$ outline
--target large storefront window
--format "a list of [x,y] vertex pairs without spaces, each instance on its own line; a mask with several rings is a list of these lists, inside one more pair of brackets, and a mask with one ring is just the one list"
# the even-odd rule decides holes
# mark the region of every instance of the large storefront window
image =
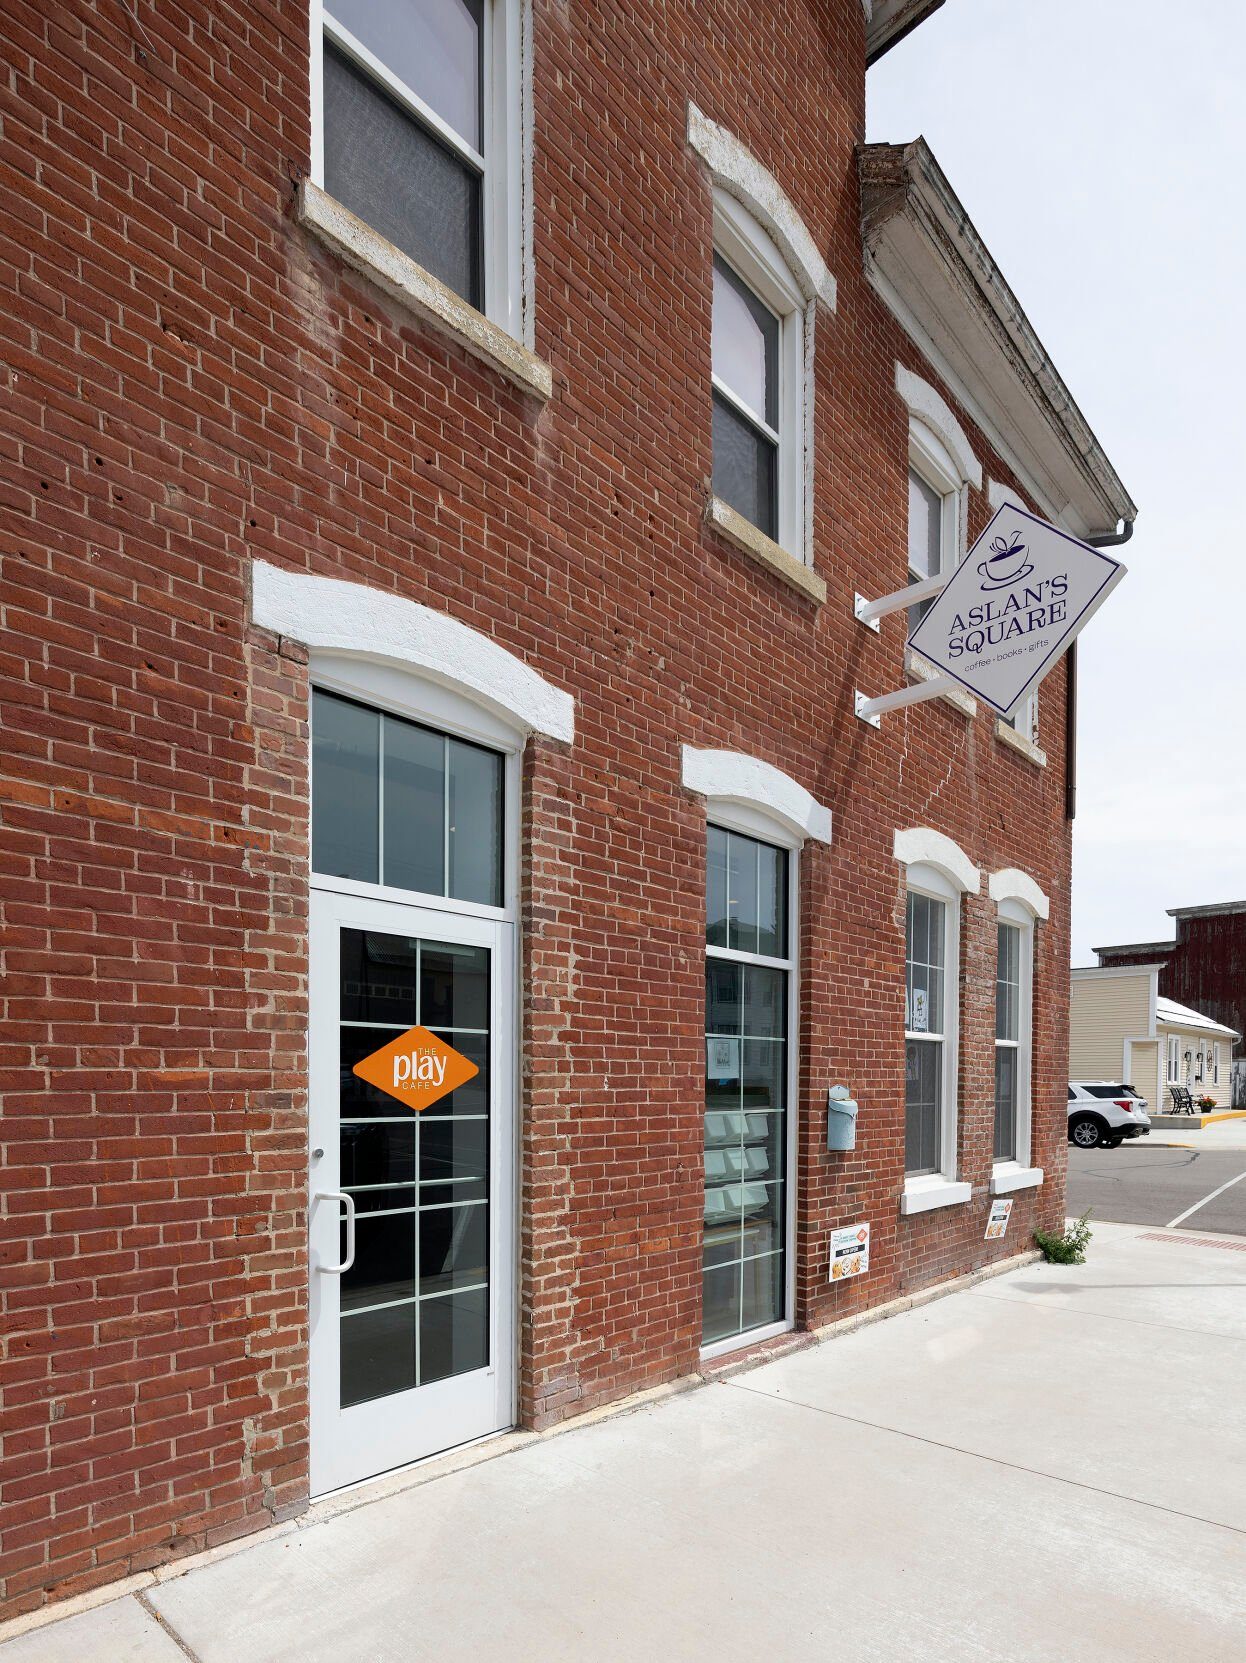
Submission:
[[792,965],[789,919],[789,853],[734,831],[710,826],[708,851],[703,1341],[708,1346],[786,1319],[787,1126],[789,1063],[788,1011]]

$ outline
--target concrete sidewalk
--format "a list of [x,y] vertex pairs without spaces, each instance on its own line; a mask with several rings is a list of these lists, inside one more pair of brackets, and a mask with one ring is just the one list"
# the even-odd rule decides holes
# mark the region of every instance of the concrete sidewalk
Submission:
[[1100,1224],[1085,1267],[1030,1266],[744,1373],[424,1482],[258,1542],[126,1597],[0,1643],[3,1663],[413,1663],[666,1663],[804,1663],[1150,1660],[1241,1660],[1246,1583],[1246,1241]]

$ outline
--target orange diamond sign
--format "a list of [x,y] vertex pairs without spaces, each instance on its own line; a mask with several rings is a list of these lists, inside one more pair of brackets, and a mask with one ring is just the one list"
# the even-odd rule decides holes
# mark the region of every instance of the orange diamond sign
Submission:
[[369,1084],[396,1098],[415,1112],[425,1109],[477,1075],[479,1067],[424,1027],[417,1025],[353,1066],[352,1072]]

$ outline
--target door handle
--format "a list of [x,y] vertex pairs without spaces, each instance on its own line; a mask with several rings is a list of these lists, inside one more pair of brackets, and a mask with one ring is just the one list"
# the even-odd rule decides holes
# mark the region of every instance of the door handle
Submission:
[[316,1192],[313,1198],[314,1203],[321,1200],[336,1200],[344,1205],[347,1233],[345,1257],[340,1264],[321,1264],[317,1267],[323,1274],[342,1275],[352,1267],[355,1257],[355,1239],[356,1211],[354,1201],[350,1194],[344,1191]]

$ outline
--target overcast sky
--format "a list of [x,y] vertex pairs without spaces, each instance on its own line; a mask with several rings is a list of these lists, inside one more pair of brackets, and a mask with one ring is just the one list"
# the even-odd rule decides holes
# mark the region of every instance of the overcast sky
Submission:
[[1241,173],[1246,146],[1246,4],[1239,0],[991,0],[949,0],[868,73],[868,136],[896,143],[923,134],[1140,510],[1134,537],[1122,553],[1130,574],[1080,638],[1079,808],[1074,828],[1073,963],[1094,963],[1092,945],[1171,937],[1167,907],[1246,898],[1246,537],[1239,502],[1246,465],[1246,230]]

